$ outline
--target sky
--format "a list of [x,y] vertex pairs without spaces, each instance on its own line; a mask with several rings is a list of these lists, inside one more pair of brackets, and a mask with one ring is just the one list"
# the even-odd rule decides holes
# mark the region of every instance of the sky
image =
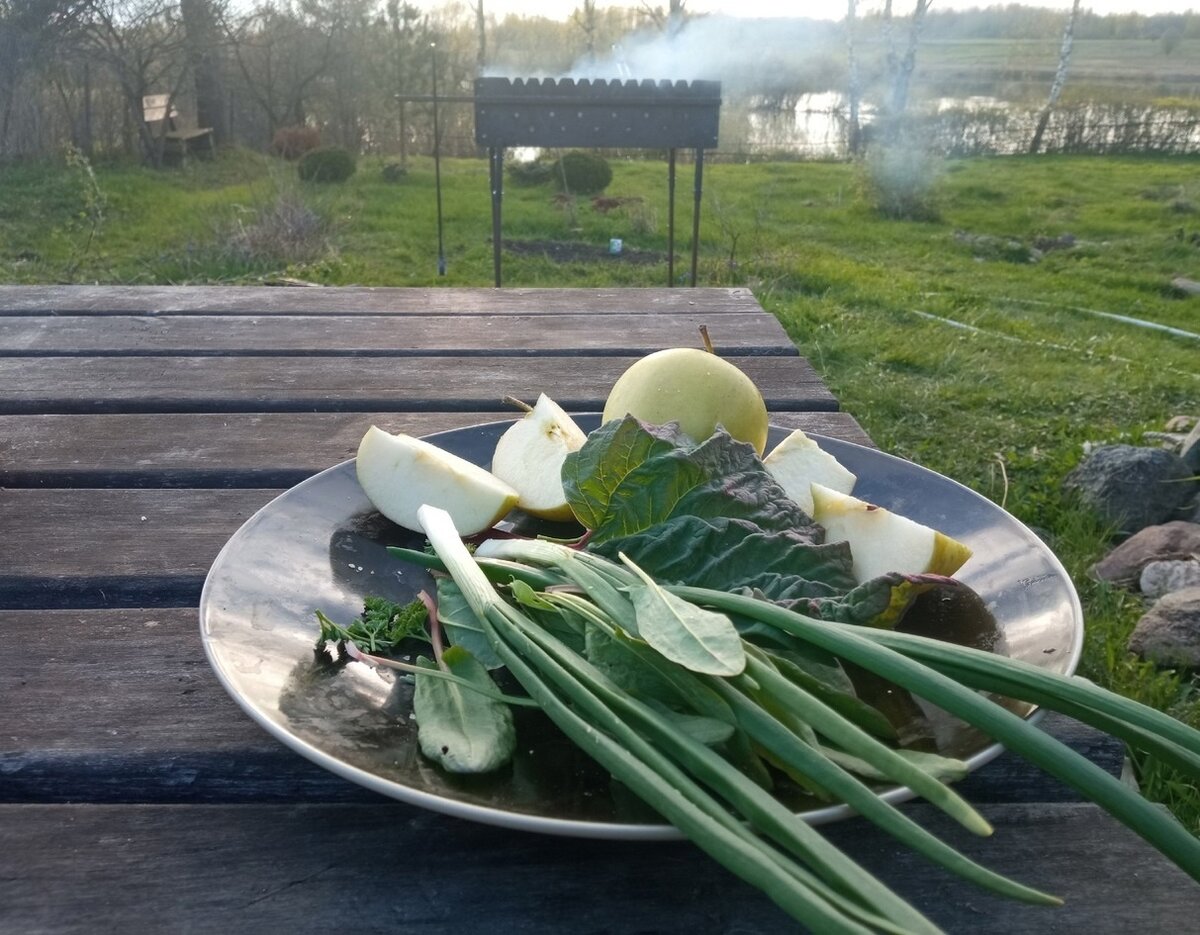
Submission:
[[[841,0],[688,0],[686,9],[696,12],[720,12],[747,17],[790,16],[829,19],[842,19],[847,5]],[[1099,14],[1138,12],[1144,15],[1198,8],[1200,4],[1189,0],[1084,0],[1082,7]],[[508,13],[541,14],[557,19],[566,19],[579,5],[578,0],[484,0],[486,9],[494,16]],[[960,9],[997,5],[1008,0],[934,0],[932,9]],[[1066,10],[1070,9],[1073,0],[1021,0],[1025,5]],[[639,0],[598,0],[598,6],[614,5],[629,6],[641,5]],[[894,0],[894,11],[905,15],[913,5],[905,0]],[[864,10],[881,5],[870,0],[861,0],[859,8]],[[647,0],[651,6],[667,6],[666,0]]]

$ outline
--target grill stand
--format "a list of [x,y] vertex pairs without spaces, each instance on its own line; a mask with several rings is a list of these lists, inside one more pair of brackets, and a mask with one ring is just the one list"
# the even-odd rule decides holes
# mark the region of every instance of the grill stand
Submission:
[[[502,270],[501,247],[504,147],[493,147],[488,150],[492,216],[492,237],[494,284],[498,289],[502,284]],[[698,252],[704,157],[704,149],[696,149],[694,155],[694,196],[689,285],[694,288],[697,284],[698,268]],[[676,148],[670,148],[668,161],[668,286],[674,286],[675,228]]]
[[704,157],[704,149],[717,146],[721,84],[711,81],[678,82],[480,78],[475,80],[475,141],[488,152],[491,193],[494,285],[502,285],[502,244],[503,170],[505,149],[512,146],[640,148],[667,149],[668,156],[668,286],[675,286],[675,196],[678,148],[691,148],[695,151],[690,285],[696,287]]

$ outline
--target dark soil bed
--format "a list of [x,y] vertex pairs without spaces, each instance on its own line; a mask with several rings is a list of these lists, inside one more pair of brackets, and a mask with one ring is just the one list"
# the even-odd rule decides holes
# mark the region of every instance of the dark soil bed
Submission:
[[530,256],[543,256],[555,262],[604,262],[648,265],[666,262],[666,252],[637,250],[624,247],[620,254],[610,254],[608,244],[600,245],[580,242],[539,240],[507,240],[503,242],[503,249],[515,255]]

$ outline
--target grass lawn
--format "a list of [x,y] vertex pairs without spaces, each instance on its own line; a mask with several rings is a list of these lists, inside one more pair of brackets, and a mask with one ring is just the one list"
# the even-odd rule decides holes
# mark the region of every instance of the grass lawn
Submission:
[[[881,447],[949,475],[985,494],[1043,533],[1075,578],[1087,611],[1088,633],[1082,674],[1200,725],[1200,698],[1188,678],[1139,663],[1124,651],[1124,641],[1143,609],[1139,599],[1091,581],[1085,571],[1104,551],[1105,531],[1062,496],[1061,481],[1088,442],[1134,441],[1178,413],[1200,414],[1200,341],[1096,316],[1096,310],[1200,333],[1200,298],[1177,295],[1168,284],[1176,275],[1200,280],[1200,158],[1051,157],[982,159],[939,164],[934,221],[888,220],[867,204],[861,168],[843,163],[713,164],[706,169],[701,248],[701,284],[750,286]],[[183,170],[97,169],[94,185],[82,167],[19,166],[0,169],[0,282],[256,282],[283,275],[328,284],[421,286],[491,284],[490,217],[486,162],[448,159],[442,165],[447,276],[438,278],[432,162],[415,160],[407,177],[389,185],[370,159],[345,186],[301,186],[290,165],[243,152]],[[520,244],[571,242],[577,258],[560,262],[524,251],[505,254],[506,286],[662,285],[666,276],[666,171],[659,161],[618,162],[607,196],[631,199],[614,211],[598,213],[585,198],[564,209],[546,189],[507,187],[503,236]],[[1168,803],[1191,828],[1200,833],[1200,791],[1155,764],[1141,760],[1138,773],[1148,795]],[[681,166],[677,214],[677,274],[686,270],[691,226],[691,169]],[[603,251],[612,236],[624,239],[626,256],[612,260]]]

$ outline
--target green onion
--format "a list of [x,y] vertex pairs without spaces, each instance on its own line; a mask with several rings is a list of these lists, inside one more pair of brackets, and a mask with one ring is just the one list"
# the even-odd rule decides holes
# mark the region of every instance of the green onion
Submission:
[[1190,875],[1200,882],[1200,842],[1164,811],[1150,803],[1108,773],[1016,715],[939,672],[882,645],[850,627],[821,622],[767,602],[740,595],[693,587],[672,587],[673,592],[696,603],[746,615],[775,626],[858,665],[906,689],[975,726],[1083,794],[1149,841]]

